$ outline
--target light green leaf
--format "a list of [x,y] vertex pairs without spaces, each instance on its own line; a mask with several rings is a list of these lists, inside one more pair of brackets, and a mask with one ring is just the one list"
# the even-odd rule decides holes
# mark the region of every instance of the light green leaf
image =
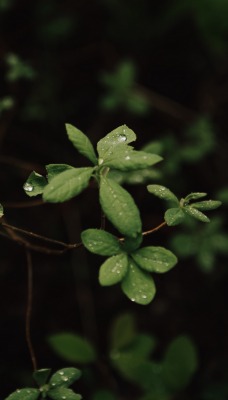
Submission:
[[150,272],[163,273],[168,271],[176,265],[177,259],[175,255],[170,251],[162,247],[149,246],[140,249],[131,254],[132,257],[137,264],[142,268]]
[[71,368],[64,368],[60,370],[53,374],[49,382],[50,386],[52,387],[56,387],[60,386],[67,387],[71,386],[73,383],[81,377],[81,371],[75,368]]
[[136,336],[136,328],[135,319],[133,315],[129,313],[124,313],[117,317],[114,322],[112,326],[111,333],[111,349],[118,350],[119,350],[130,345],[134,340]]
[[78,152],[86,157],[95,165],[97,164],[97,158],[92,144],[87,136],[78,129],[70,124],[66,124],[65,126],[66,126],[67,133],[69,140],[73,143],[74,147],[78,150]]
[[121,250],[121,245],[117,238],[108,232],[105,231],[100,229],[88,229],[84,231],[83,231],[81,235],[81,238],[84,245],[90,252],[101,255],[106,256],[111,256],[120,252]]
[[187,214],[198,220],[202,222],[210,222],[210,219],[204,214],[200,211],[195,208],[194,208],[191,206],[187,206],[183,208],[183,211]]
[[73,169],[75,168],[71,166],[66,164],[48,164],[50,165],[46,165],[47,174],[48,182],[50,183],[51,180],[61,173],[71,169]]
[[36,196],[43,193],[44,189],[47,184],[47,182],[46,178],[39,174],[34,171],[29,175],[29,176],[26,182],[24,183],[23,188],[27,195],[30,197]]
[[204,211],[208,210],[212,210],[218,208],[222,203],[221,201],[209,200],[208,201],[204,201],[191,204],[191,207],[195,208],[199,210],[204,210]]
[[40,391],[38,389],[30,388],[22,388],[24,389],[19,389],[14,392],[8,396],[5,400],[36,400],[38,399],[40,395]]
[[130,253],[135,250],[138,249],[142,242],[143,238],[142,233],[138,234],[136,238],[126,237],[124,239],[123,245],[123,249],[128,253]]
[[0,219],[4,214],[4,210],[2,205],[0,203]]
[[179,204],[179,200],[178,199],[173,192],[172,192],[167,188],[163,186],[154,184],[155,185],[148,185],[147,188],[149,192],[160,198],[168,201],[172,201],[176,203],[177,204]]
[[196,200],[200,198],[204,197],[208,194],[207,193],[197,192],[193,193],[191,193],[185,197],[185,202],[190,202],[188,201]]
[[141,151],[128,150],[127,146],[125,151],[121,153],[118,152],[107,158],[105,160],[103,165],[119,170],[124,171],[126,171],[142,169],[149,167],[157,163],[163,159],[159,156],[155,154],[151,154]]
[[102,286],[108,286],[113,285],[119,282],[123,279],[127,272],[128,266],[128,258],[126,254],[122,253],[111,257],[109,258],[101,265],[99,273],[99,281]]
[[136,140],[136,136],[134,132],[125,125],[122,125],[112,131],[99,141],[97,145],[97,149],[99,156],[99,164],[100,164],[115,151],[117,155],[118,150],[118,146],[125,144],[126,145],[131,142]]
[[94,349],[90,342],[78,335],[70,333],[61,333],[49,336],[48,341],[49,344],[56,354],[65,360],[71,362],[80,363],[85,364],[93,362],[96,358],[96,354]]
[[89,167],[85,168],[75,168],[67,170],[61,173],[51,180],[51,181],[45,188],[43,193],[43,197],[44,201],[56,203],[63,202],[72,198],[82,192],[88,185],[90,179],[93,172],[93,168]]
[[145,305],[151,302],[154,297],[156,292],[156,288],[152,276],[140,270],[136,265],[133,260],[129,262],[128,271],[126,275],[121,284],[121,287],[126,296],[131,300],[139,304]]
[[179,208],[169,208],[165,213],[165,214],[164,218],[168,226],[174,226],[179,224],[182,223],[185,217],[184,212]]
[[48,393],[48,395],[51,399],[56,400],[81,400],[82,398],[83,397],[79,394],[77,394],[70,389],[62,387],[60,387],[58,388],[49,390]]
[[112,180],[107,178],[101,177],[100,188],[100,203],[103,210],[106,216],[111,222],[123,235],[131,237],[137,237],[137,234],[141,232],[142,225],[140,216],[139,211],[131,195],[124,189],[118,184]]
[[49,376],[51,372],[51,369],[39,369],[41,370],[37,370],[33,373],[33,377],[38,386],[42,386],[46,383]]
[[175,391],[183,389],[190,381],[198,366],[198,359],[195,347],[191,340],[185,336],[179,336],[170,344],[165,355],[163,362],[163,367],[162,371],[165,383],[170,389]]

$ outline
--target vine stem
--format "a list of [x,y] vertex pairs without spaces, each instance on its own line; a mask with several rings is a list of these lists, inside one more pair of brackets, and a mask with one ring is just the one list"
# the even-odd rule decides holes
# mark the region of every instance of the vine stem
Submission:
[[142,235],[144,236],[148,235],[157,231],[166,225],[168,224],[164,221],[164,222],[161,223],[161,224],[154,228],[150,230],[143,232]]
[[25,328],[26,340],[31,359],[33,367],[33,370],[36,371],[37,369],[37,362],[34,349],[31,338],[31,321],[32,309],[33,287],[33,273],[32,260],[31,253],[29,249],[26,249],[27,269],[27,298],[26,313]]

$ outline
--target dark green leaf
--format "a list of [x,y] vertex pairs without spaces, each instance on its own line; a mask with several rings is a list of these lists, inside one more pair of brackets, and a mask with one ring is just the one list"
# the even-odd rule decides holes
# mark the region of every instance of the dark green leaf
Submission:
[[49,376],[51,372],[51,369],[39,369],[41,370],[37,370],[33,373],[33,377],[38,386],[42,386],[46,383]]
[[136,334],[136,332],[135,319],[133,315],[129,313],[125,313],[120,315],[120,316],[116,318],[112,326],[111,333],[111,349],[119,350],[125,347],[130,345],[134,341]]
[[79,394],[77,394],[70,389],[62,387],[57,387],[59,388],[49,390],[48,393],[48,395],[51,399],[56,400],[81,400],[82,398],[83,397]]
[[184,212],[179,208],[169,208],[165,213],[165,214],[164,218],[168,226],[174,226],[179,224],[182,223],[185,217]]
[[167,188],[163,186],[154,184],[156,185],[148,185],[147,188],[149,192],[160,198],[168,201],[172,201],[176,203],[177,204],[179,204],[179,201],[175,194],[173,193]]
[[55,352],[59,356],[65,360],[72,362],[85,364],[93,362],[96,358],[96,354],[94,349],[90,342],[78,335],[69,333],[61,333],[49,336],[48,341],[51,347]]
[[177,259],[175,255],[170,251],[162,247],[149,246],[140,249],[131,254],[135,262],[142,268],[150,272],[163,273],[168,271],[176,265]]
[[193,206],[187,206],[183,208],[183,211],[187,214],[198,220],[202,222],[210,222],[210,220],[207,216],[197,209],[192,207]]
[[127,272],[128,266],[128,258],[126,254],[122,253],[111,257],[109,258],[101,265],[99,273],[99,281],[102,286],[108,286],[113,285],[119,282],[123,279]]
[[0,203],[0,219],[4,214],[4,210],[2,205]]
[[97,164],[97,158],[92,144],[87,136],[78,129],[70,124],[66,124],[66,128],[69,140],[73,143],[74,146],[79,152],[80,153],[86,157],[95,165]]
[[154,297],[156,292],[156,288],[152,277],[148,274],[140,270],[133,261],[129,261],[128,271],[126,275],[121,284],[121,287],[123,291],[130,300],[139,304],[145,305],[151,302]]
[[81,375],[81,371],[75,368],[71,368],[73,367],[69,368],[66,368],[59,370],[55,373],[52,376],[49,382],[51,388],[55,388],[59,386],[68,387],[72,385],[75,381],[79,379]]
[[136,170],[146,168],[155,164],[162,160],[162,157],[159,156],[155,154],[151,154],[141,151],[128,150],[127,146],[125,152],[121,152],[121,153],[118,152],[107,158],[105,160],[103,165],[119,170],[124,171]]
[[26,182],[24,183],[23,188],[27,195],[30,197],[36,196],[43,193],[44,189],[47,184],[47,182],[46,178],[39,174],[34,171],[29,175],[29,176]]
[[100,200],[101,206],[104,212],[107,217],[112,223],[123,235],[131,237],[136,237],[141,231],[141,220],[140,216],[139,211],[131,195],[117,183],[110,179],[102,177],[100,184]]
[[96,392],[92,399],[93,400],[117,400],[117,397],[109,391],[105,390],[100,390]]
[[82,192],[88,185],[90,179],[93,172],[93,168],[88,167],[86,168],[74,168],[61,173],[51,180],[51,181],[45,188],[43,194],[43,199],[48,202],[58,203],[59,202],[63,202],[72,198]]
[[209,200],[208,201],[204,201],[191,204],[191,207],[195,208],[199,210],[204,210],[204,211],[208,210],[212,210],[218,208],[222,203],[221,201]]
[[5,400],[36,400],[38,399],[40,395],[40,391],[38,389],[30,388],[22,388],[24,389],[19,389],[14,392],[8,396]]
[[146,359],[150,357],[151,353],[155,350],[156,344],[156,339],[152,336],[150,336],[146,334],[138,334],[135,339],[128,351],[136,358]]
[[99,229],[88,229],[84,231],[83,231],[81,235],[81,238],[84,245],[90,252],[101,255],[106,256],[110,256],[118,253],[121,251],[121,247],[120,243],[116,237],[109,233],[103,230]]
[[208,194],[207,193],[195,192],[196,193],[191,193],[185,197],[185,201],[188,202],[192,200],[196,200],[200,198],[204,197]]
[[105,159],[111,155],[114,151],[118,154],[118,146],[123,144],[127,145],[129,143],[136,140],[136,136],[134,132],[125,125],[123,125],[119,127],[112,131],[99,141],[97,145],[97,149],[99,156],[99,164],[102,164]]
[[123,248],[126,252],[130,253],[135,250],[138,249],[142,242],[143,238],[141,233],[139,234],[138,234],[136,238],[126,237],[125,236],[123,244]]
[[73,169],[75,168],[71,166],[66,164],[48,164],[50,165],[46,165],[47,174],[48,182],[50,183],[51,180],[61,173],[66,171],[69,170]]

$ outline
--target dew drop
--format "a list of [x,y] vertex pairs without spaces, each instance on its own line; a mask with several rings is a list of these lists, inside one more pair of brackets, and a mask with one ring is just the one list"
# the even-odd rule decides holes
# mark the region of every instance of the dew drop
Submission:
[[26,182],[23,187],[23,189],[27,192],[32,192],[34,188],[32,185]]
[[68,378],[66,377],[64,377],[62,378],[64,382],[67,382],[68,380]]
[[101,165],[102,164],[104,160],[101,158],[98,160],[98,164]]
[[124,133],[120,133],[122,134],[119,134],[118,139],[119,142],[125,142],[127,139],[126,135]]
[[19,393],[22,391],[19,389],[17,389],[16,392]]
[[65,372],[61,371],[60,370],[59,375],[64,375],[64,373]]
[[130,160],[130,156],[126,156],[125,159],[126,160]]

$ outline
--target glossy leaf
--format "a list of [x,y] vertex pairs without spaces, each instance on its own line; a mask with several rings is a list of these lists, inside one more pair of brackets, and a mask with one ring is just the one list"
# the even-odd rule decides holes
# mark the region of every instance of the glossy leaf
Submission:
[[116,151],[116,155],[118,152],[118,146],[123,144],[127,145],[129,143],[136,140],[136,136],[134,132],[125,125],[122,125],[112,131],[99,141],[97,145],[97,149],[99,156],[99,164],[102,164],[101,159],[102,161],[104,160]]
[[69,333],[61,333],[49,336],[48,341],[51,347],[55,352],[59,356],[63,359],[70,362],[80,363],[85,364],[93,362],[96,358],[96,354],[94,349],[92,345],[85,339],[78,335]]
[[66,126],[67,133],[69,140],[73,143],[74,147],[78,150],[78,152],[86,157],[95,165],[97,164],[97,159],[95,151],[93,146],[88,137],[77,128],[69,124],[64,125]]
[[71,368],[73,367],[69,368],[65,368],[57,371],[57,372],[53,374],[49,382],[49,383],[52,388],[60,386],[68,387],[72,385],[75,381],[79,379],[81,375],[81,371],[75,368]]
[[189,215],[198,220],[202,222],[210,222],[210,220],[207,216],[197,209],[192,207],[193,206],[187,206],[183,208],[184,212]]
[[161,185],[157,185],[155,184],[153,185],[148,185],[147,188],[149,192],[160,198],[164,200],[171,201],[175,202],[175,203],[179,204],[179,200],[178,199],[173,192],[172,192],[167,188]]
[[36,400],[38,399],[40,395],[40,391],[38,389],[30,388],[25,388],[21,389],[18,389],[3,400]]
[[138,268],[134,261],[130,261],[128,267],[128,271],[126,275],[121,284],[122,289],[125,294],[130,300],[139,304],[145,305],[151,302],[154,297],[156,292],[156,288],[152,277],[148,273],[144,272]]
[[130,345],[134,340],[136,336],[136,328],[135,319],[133,315],[129,313],[124,313],[117,317],[114,322],[112,326],[111,333],[111,349],[118,350]]
[[90,179],[93,172],[93,168],[88,167],[86,168],[75,168],[67,170],[61,173],[51,180],[51,181],[45,188],[43,194],[43,199],[48,202],[58,203],[59,202],[63,202],[72,198],[82,192],[88,185]]
[[106,256],[110,256],[118,253],[121,251],[121,247],[120,243],[117,238],[108,232],[105,231],[100,229],[88,229],[84,231],[83,231],[81,235],[81,238],[84,245],[90,252],[101,255]]
[[140,216],[139,211],[131,195],[117,183],[110,179],[102,177],[100,184],[100,203],[103,210],[106,216],[111,222],[123,235],[131,237],[136,237],[141,231],[141,220]]
[[29,175],[29,176],[26,182],[24,183],[23,188],[26,194],[30,197],[36,196],[43,193],[44,189],[47,184],[47,182],[46,178],[39,174],[34,171]]
[[0,203],[0,219],[4,214],[4,210],[2,205]]
[[123,253],[111,257],[106,260],[101,266],[99,272],[99,281],[102,286],[108,286],[113,285],[119,282],[123,279],[127,272],[128,268],[128,259],[127,254]]
[[162,247],[149,246],[140,249],[136,251],[131,255],[136,263],[142,268],[150,272],[164,273],[168,271],[176,265],[177,259],[175,255],[170,251]]
[[51,372],[51,369],[39,369],[41,370],[37,370],[33,373],[33,377],[38,386],[42,386],[46,383],[49,376]]
[[70,389],[62,387],[60,387],[58,388],[49,390],[48,393],[48,397],[53,400],[81,400],[82,398],[83,397],[79,394],[77,394]]
[[218,208],[222,203],[221,201],[209,200],[208,201],[204,201],[191,204],[191,207],[196,208],[196,209],[205,211],[208,210],[212,210]]
[[185,197],[185,201],[188,202],[193,200],[197,200],[198,199],[206,196],[207,194],[208,193],[198,192],[194,192],[196,193],[191,193]]
[[165,213],[165,214],[164,218],[168,226],[174,226],[179,224],[182,223],[185,217],[184,212],[179,208],[169,208]]
[[122,154],[118,152],[113,154],[112,156],[107,158],[104,162],[104,165],[118,170],[125,171],[136,170],[146,168],[151,166],[157,163],[163,159],[159,156],[155,154],[150,154],[142,151],[138,151],[130,150],[129,152],[127,148],[126,151]]
[[46,166],[48,182],[50,183],[51,180],[61,173],[71,169],[73,169],[75,168],[71,166],[66,164],[50,164],[46,165]]

